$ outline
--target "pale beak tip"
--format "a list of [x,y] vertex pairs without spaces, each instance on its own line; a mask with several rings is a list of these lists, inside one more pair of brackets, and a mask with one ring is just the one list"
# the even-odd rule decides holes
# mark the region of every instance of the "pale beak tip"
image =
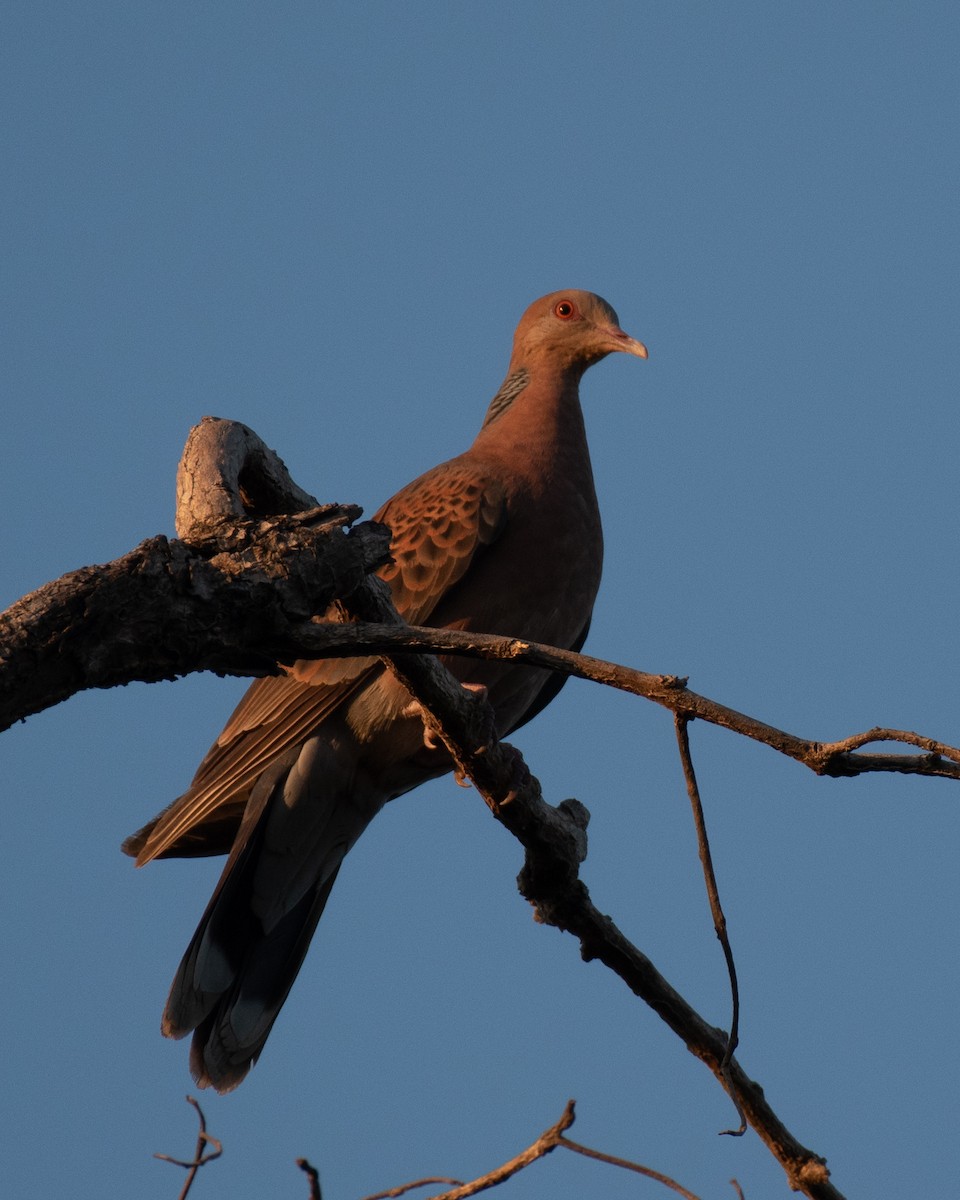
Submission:
[[618,327],[612,327],[609,331],[614,340],[613,349],[628,353],[644,359],[648,358],[648,351],[646,346],[641,342],[631,337]]

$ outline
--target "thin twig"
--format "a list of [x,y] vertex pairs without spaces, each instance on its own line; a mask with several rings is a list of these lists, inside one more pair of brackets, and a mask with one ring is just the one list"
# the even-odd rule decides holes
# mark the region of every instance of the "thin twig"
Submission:
[[[697,1196],[669,1177],[632,1161],[603,1153],[569,1140],[564,1135],[575,1121],[575,1102],[572,1098],[567,1103],[563,1113],[557,1122],[545,1131],[529,1147],[514,1158],[475,1180],[460,1185],[452,1190],[433,1196],[428,1200],[461,1200],[497,1186],[535,1161],[558,1148],[565,1148],[577,1153],[648,1177],[664,1184],[680,1194],[686,1200],[700,1200]],[[403,1188],[364,1198],[367,1200],[380,1200],[398,1195]]]
[[686,1200],[700,1200],[696,1195],[685,1188],[675,1180],[664,1174],[626,1159],[606,1154],[561,1136],[560,1145],[584,1156],[637,1173],[661,1183],[675,1191]]
[[[506,636],[386,623],[367,619],[348,624],[314,623],[296,630],[297,655],[307,658],[405,654],[420,655],[439,654],[519,663],[594,682],[645,698],[687,719],[700,719],[761,743],[808,767],[820,776],[851,777],[866,773],[885,772],[923,775],[960,780],[960,748],[912,731],[879,726],[833,741],[804,738],[768,724],[688,689],[686,677],[670,674],[656,674],[568,650]],[[875,742],[892,742],[922,749],[924,754],[857,753],[862,747]]]
[[574,1110],[575,1102],[571,1099],[567,1104],[559,1120],[542,1134],[533,1144],[512,1159],[479,1178],[448,1191],[429,1198],[429,1200],[463,1200],[490,1188],[497,1186],[533,1162],[549,1153],[556,1148],[564,1131],[572,1125],[575,1118]]
[[451,1184],[462,1187],[464,1182],[453,1177],[427,1177],[364,1197],[363,1200],[386,1200],[403,1195],[409,1191],[417,1188],[439,1184]]
[[736,1107],[740,1121],[739,1128],[723,1130],[722,1133],[733,1136],[742,1136],[747,1128],[746,1118],[730,1080],[729,1067],[739,1040],[739,992],[736,968],[719,894],[700,795],[690,751],[687,717],[675,716],[675,725],[679,749],[696,831],[698,850],[715,931],[722,948],[728,972],[732,1002],[731,1024],[725,1052],[718,1067],[727,1085],[727,1090]]
[[[200,1105],[194,1097],[187,1095],[185,1100],[193,1106],[198,1115],[199,1129],[194,1158],[189,1161],[180,1160],[158,1152],[153,1156],[162,1161],[169,1162],[188,1170],[188,1174],[178,1200],[185,1200],[200,1167],[217,1158],[222,1154],[222,1144],[218,1139],[207,1133],[205,1117]],[[213,1147],[208,1154],[204,1152],[207,1146]]]
[[310,1188],[309,1196],[308,1200],[322,1200],[322,1196],[319,1179],[319,1173],[306,1158],[297,1158],[296,1164],[308,1177]]
[[[434,653],[521,663],[580,678],[646,698],[687,719],[700,719],[766,745],[824,776],[851,777],[872,771],[927,775],[960,780],[960,748],[918,733],[880,726],[832,742],[805,738],[780,729],[688,689],[686,677],[646,672],[613,662],[543,644],[497,635],[413,626],[386,626],[371,621],[346,625],[314,625],[303,633],[310,646],[304,650],[304,657],[347,657],[360,654],[407,652],[415,654]],[[926,752],[920,755],[886,753],[856,754],[865,745],[884,741],[913,746]]]

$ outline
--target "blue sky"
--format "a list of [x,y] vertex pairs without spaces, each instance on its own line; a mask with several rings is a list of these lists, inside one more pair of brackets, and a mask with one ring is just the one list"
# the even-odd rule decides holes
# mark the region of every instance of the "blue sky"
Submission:
[[[960,10],[950,3],[333,4],[13,3],[4,10],[2,38],[3,551],[2,604],[78,565],[107,561],[172,525],[174,469],[189,427],[208,412],[250,423],[318,497],[375,507],[418,472],[466,447],[504,374],[515,320],[535,296],[568,285],[599,291],[650,350],[650,362],[610,359],[588,374],[582,392],[607,540],[605,578],[587,650],[643,669],[688,674],[695,689],[797,733],[826,740],[884,723],[960,743],[956,523]],[[429,1173],[476,1175],[515,1153],[578,1098],[577,1139],[650,1164],[705,1196],[726,1195],[733,1175],[752,1199],[791,1195],[758,1138],[717,1138],[733,1116],[714,1079],[600,966],[581,963],[573,940],[536,926],[513,885],[522,854],[474,795],[445,780],[389,806],[349,858],[301,976],[261,1062],[237,1094],[202,1099],[225,1156],[194,1188],[195,1196],[305,1195],[294,1157],[316,1162],[328,1197],[355,1197]],[[794,1135],[825,1156],[848,1196],[953,1195],[960,1106],[953,1030],[960,984],[957,785],[902,777],[827,781],[734,736],[696,724],[691,734],[742,991],[741,1059]],[[119,841],[183,789],[244,685],[207,676],[81,696],[4,734],[0,892],[6,1041],[0,1147],[9,1194],[175,1196],[182,1180],[151,1153],[187,1154],[194,1140],[186,1046],[162,1040],[157,1021],[170,979],[220,868],[216,862],[161,863],[135,872]],[[552,801],[575,795],[593,812],[585,877],[596,901],[714,1024],[728,1021],[725,969],[709,920],[669,717],[640,701],[577,683],[516,739]],[[657,1195],[653,1185],[556,1153],[502,1190],[512,1198]]]

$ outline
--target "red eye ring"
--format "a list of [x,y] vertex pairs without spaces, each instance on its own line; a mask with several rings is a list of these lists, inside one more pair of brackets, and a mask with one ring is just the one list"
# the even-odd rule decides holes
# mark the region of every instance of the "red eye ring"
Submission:
[[568,298],[560,301],[555,305],[554,312],[555,316],[562,320],[569,320],[577,316],[577,310],[575,305]]

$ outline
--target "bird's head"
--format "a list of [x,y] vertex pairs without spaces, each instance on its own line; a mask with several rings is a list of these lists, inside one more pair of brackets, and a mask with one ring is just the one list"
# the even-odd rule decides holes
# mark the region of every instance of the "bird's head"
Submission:
[[624,352],[643,358],[648,356],[647,347],[621,330],[616,312],[604,299],[590,292],[574,289],[550,293],[531,304],[522,317],[516,331],[512,363],[515,367],[535,365],[537,361],[547,361],[564,370],[582,371],[612,352]]

